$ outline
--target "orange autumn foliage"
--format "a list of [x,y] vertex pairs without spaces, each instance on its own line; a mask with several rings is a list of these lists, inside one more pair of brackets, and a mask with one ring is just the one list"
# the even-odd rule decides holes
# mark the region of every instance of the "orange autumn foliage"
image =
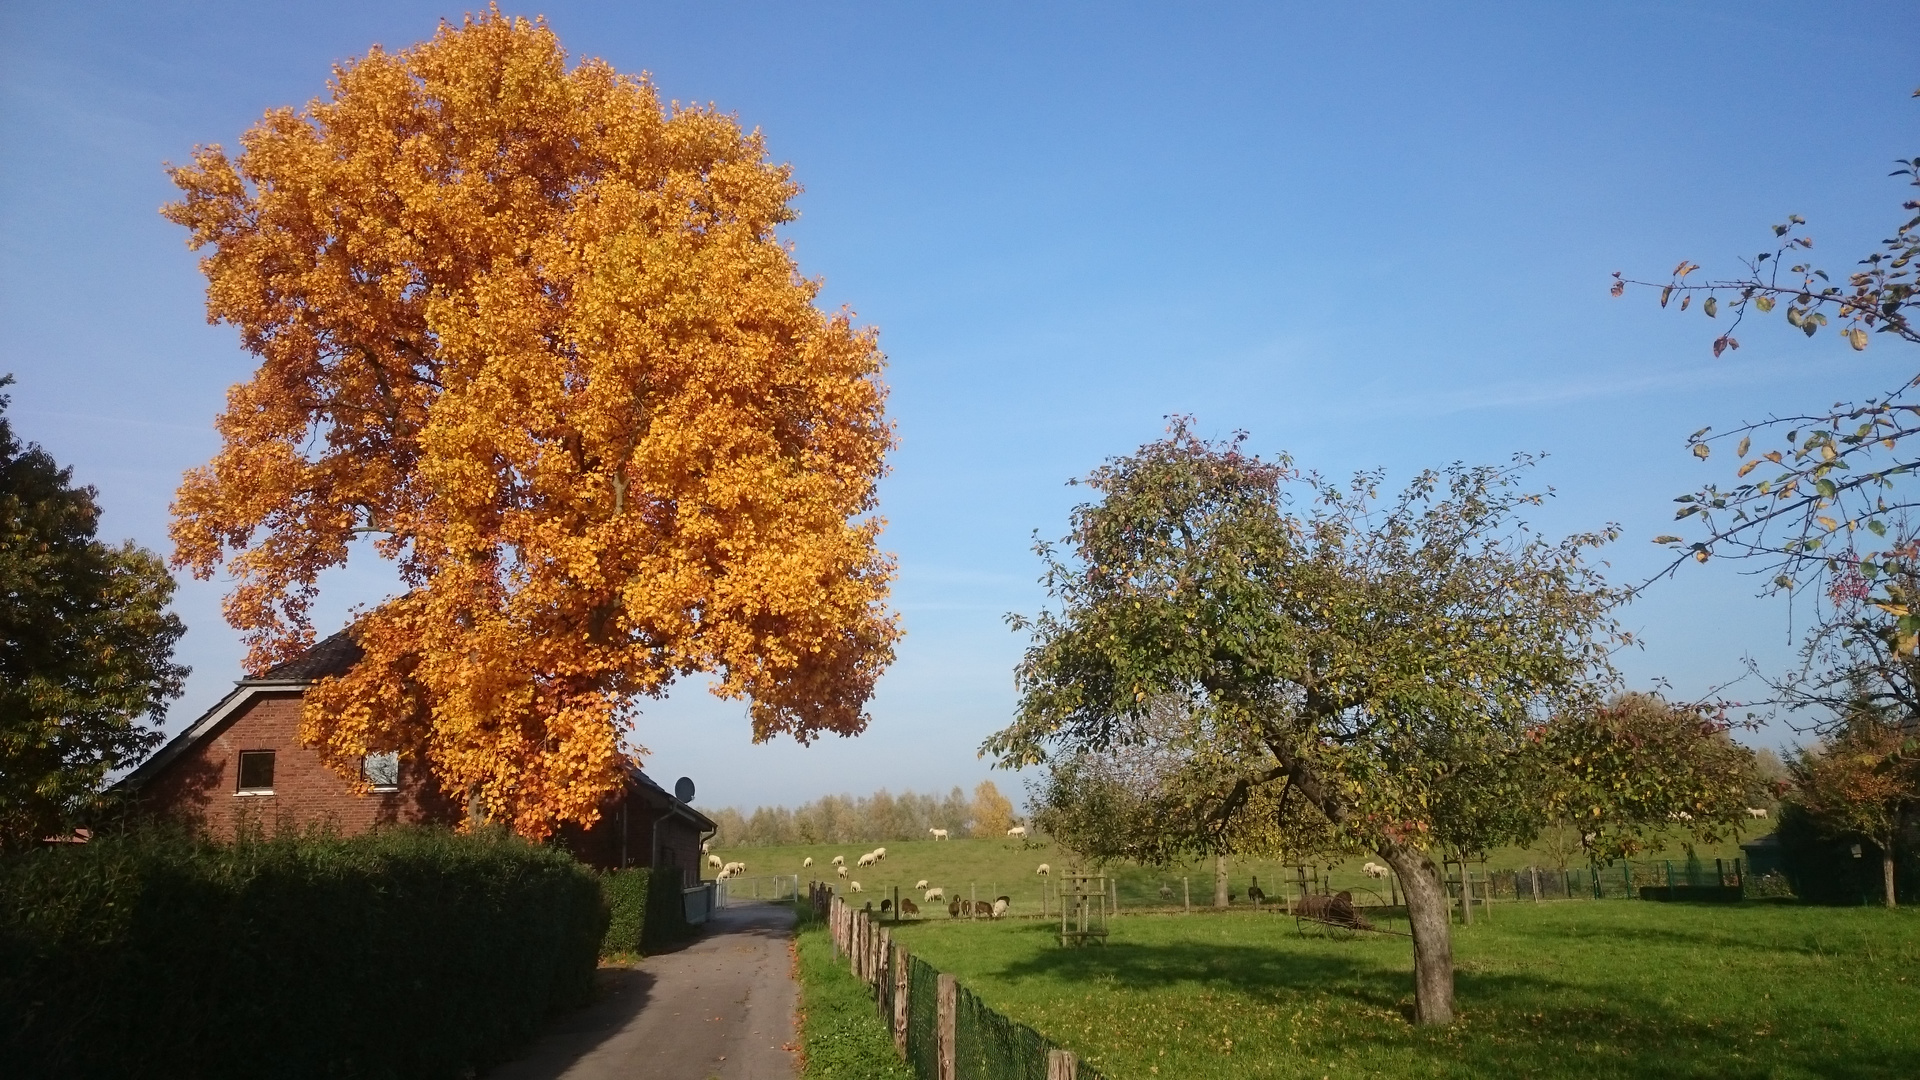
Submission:
[[322,570],[343,564],[360,536],[395,563],[409,591],[360,615],[352,630],[366,658],[308,693],[302,736],[348,776],[369,752],[396,751],[525,836],[545,836],[562,820],[589,824],[615,784],[637,703],[687,673],[712,673],[716,695],[749,699],[754,739],[856,734],[899,631],[885,604],[894,564],[879,548],[874,489],[892,442],[876,336],[814,306],[817,284],[801,278],[774,228],[792,218],[793,180],[735,120],[708,108],[662,106],[651,84],[590,60],[573,66],[545,23],[506,19],[494,10],[395,55],[378,50],[337,68],[327,99],[266,114],[232,158],[215,145],[170,172],[185,197],[163,210],[203,250],[210,320],[235,325],[260,366],[229,393],[218,457],[187,475],[174,507],[175,564],[205,579],[224,562],[235,578],[224,614],[247,638],[256,672],[312,642],[309,609]]

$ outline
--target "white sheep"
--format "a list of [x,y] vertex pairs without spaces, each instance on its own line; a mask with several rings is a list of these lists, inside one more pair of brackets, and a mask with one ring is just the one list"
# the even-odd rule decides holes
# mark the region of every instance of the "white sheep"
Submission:
[[1007,830],[1006,835],[1009,837],[1025,838],[1027,834],[1027,829],[1023,826],[1013,826]]
[[1050,864],[1046,863],[1040,863],[1035,873],[1041,876],[1050,876]]
[[862,892],[863,890],[861,883],[857,881],[850,881],[849,886],[850,891],[855,893]]
[[702,854],[708,854],[711,850],[711,842],[702,842],[701,847]]
[[992,917],[996,919],[1001,917],[1006,913],[1010,906],[1009,902],[1006,898],[995,899],[992,909]]
[[836,867],[836,872],[840,877],[844,878],[848,876],[849,872],[843,864]]
[[807,868],[812,866],[814,861],[812,857],[807,857],[803,859],[803,869]]
[[708,860],[709,866],[714,869],[718,869],[722,867],[723,863],[719,857],[714,855],[709,855]]
[[862,868],[874,865],[878,860],[876,856],[872,853],[868,853],[860,856],[857,861],[856,866]]
[[949,830],[937,828],[930,828],[929,831],[934,841],[945,840],[949,839]]
[[735,875],[743,873],[748,869],[746,863],[739,861],[727,863],[727,868]]
[[1766,819],[1769,815],[1769,811],[1765,808],[1760,808],[1748,807],[1747,812],[1752,819]]
[[923,897],[923,902],[943,901],[946,899],[943,887],[933,887],[926,890]]
[[875,857],[877,862],[885,859],[887,852],[884,846],[882,847],[877,847],[872,853]]
[[920,890],[926,890],[929,886],[927,879],[919,879],[913,888]]
[[1372,878],[1378,880],[1383,880],[1388,877],[1391,872],[1389,867],[1369,861],[1362,866],[1362,871]]
[[831,860],[831,864],[837,867],[844,866],[845,858],[843,855],[836,855]]

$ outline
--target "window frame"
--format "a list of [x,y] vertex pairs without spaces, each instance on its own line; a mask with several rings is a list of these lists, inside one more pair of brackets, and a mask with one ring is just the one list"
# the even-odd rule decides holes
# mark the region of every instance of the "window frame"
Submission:
[[[236,796],[269,796],[275,794],[275,782],[277,778],[277,755],[275,750],[269,749],[239,750],[236,760]],[[246,786],[248,758],[257,758],[262,756],[266,757],[268,776],[266,786]]]
[[[363,755],[361,762],[361,778],[369,784],[371,791],[378,793],[391,793],[401,790],[401,765],[397,751]],[[385,784],[375,779],[368,764],[377,758],[391,759],[392,764],[391,771],[392,781]]]

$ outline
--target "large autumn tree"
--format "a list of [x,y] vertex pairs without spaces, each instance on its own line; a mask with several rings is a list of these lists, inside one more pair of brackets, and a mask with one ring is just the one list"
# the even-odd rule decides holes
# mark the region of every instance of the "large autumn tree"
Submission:
[[[1014,622],[1033,636],[1017,674],[1022,695],[1016,720],[982,747],[1006,767],[1058,764],[1055,788],[1041,790],[1042,817],[1104,855],[1153,859],[1179,852],[1366,846],[1395,870],[1406,893],[1414,943],[1416,1020],[1446,1024],[1454,1014],[1449,909],[1434,855],[1525,838],[1576,775],[1556,766],[1553,718],[1602,715],[1611,650],[1626,639],[1610,614],[1622,595],[1605,584],[1586,556],[1607,534],[1584,534],[1553,542],[1529,529],[1519,516],[1539,499],[1520,486],[1526,460],[1509,467],[1457,467],[1421,474],[1399,495],[1382,498],[1379,474],[1363,474],[1344,486],[1200,437],[1177,421],[1166,438],[1100,467],[1085,481],[1100,497],[1075,509],[1064,544],[1040,546],[1056,608]],[[1119,825],[1088,820],[1087,810],[1118,815]],[[1684,780],[1666,788],[1682,806]]]
[[96,539],[99,511],[93,488],[73,485],[71,474],[40,447],[17,439],[6,411],[9,397],[0,393],[0,850],[24,846],[81,821],[97,806],[106,777],[135,763],[161,741],[157,724],[189,672],[171,658],[185,627],[167,608],[176,585],[159,557],[129,542],[109,544]]
[[717,695],[749,699],[754,738],[855,733],[899,631],[884,605],[893,564],[877,547],[874,488],[892,439],[875,335],[815,306],[816,292],[776,234],[798,189],[786,167],[768,162],[761,138],[712,108],[664,106],[649,81],[567,56],[545,23],[507,19],[494,10],[396,54],[377,50],[337,68],[325,99],[271,111],[242,137],[239,154],[208,146],[170,174],[185,196],[164,210],[204,252],[210,320],[235,326],[259,367],[229,393],[218,457],[188,475],[175,501],[175,563],[205,578],[225,564],[235,579],[224,613],[247,636],[253,670],[301,651],[313,638],[308,613],[321,573],[346,561],[362,539],[397,566],[407,591],[360,614],[351,629],[365,659],[308,694],[301,735],[346,775],[365,753],[393,751],[428,765],[443,787],[531,837],[563,821],[590,822],[615,783],[636,704],[687,673],[712,673]]

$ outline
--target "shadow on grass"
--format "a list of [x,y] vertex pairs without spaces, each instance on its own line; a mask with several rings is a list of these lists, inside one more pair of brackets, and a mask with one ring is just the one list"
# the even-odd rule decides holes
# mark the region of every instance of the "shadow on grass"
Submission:
[[[1408,953],[1318,941],[1266,945],[1180,941],[1146,944],[1121,941],[1102,947],[1067,948],[1044,946],[991,972],[996,979],[1153,994],[1184,985],[1244,997],[1288,1015],[1319,1009],[1351,1013],[1351,1023],[1294,1025],[1291,1036],[1300,1058],[1404,1064],[1387,1075],[1432,1076],[1742,1078],[1824,1077],[1901,1078],[1914,1076],[1912,1043],[1887,1026],[1782,1010],[1777,1020],[1757,1018],[1751,1003],[1706,1016],[1688,1015],[1671,1001],[1600,977],[1583,982],[1537,974],[1461,970],[1456,976],[1456,1003],[1462,1020],[1448,1029],[1411,1027],[1412,987]],[[1698,936],[1622,927],[1619,938],[1703,945]],[[1233,1006],[1217,998],[1204,1008],[1234,1017]],[[1280,1046],[1290,1041],[1286,1031],[1268,1031]],[[1402,1017],[1402,1022],[1382,1022],[1382,1013]]]

